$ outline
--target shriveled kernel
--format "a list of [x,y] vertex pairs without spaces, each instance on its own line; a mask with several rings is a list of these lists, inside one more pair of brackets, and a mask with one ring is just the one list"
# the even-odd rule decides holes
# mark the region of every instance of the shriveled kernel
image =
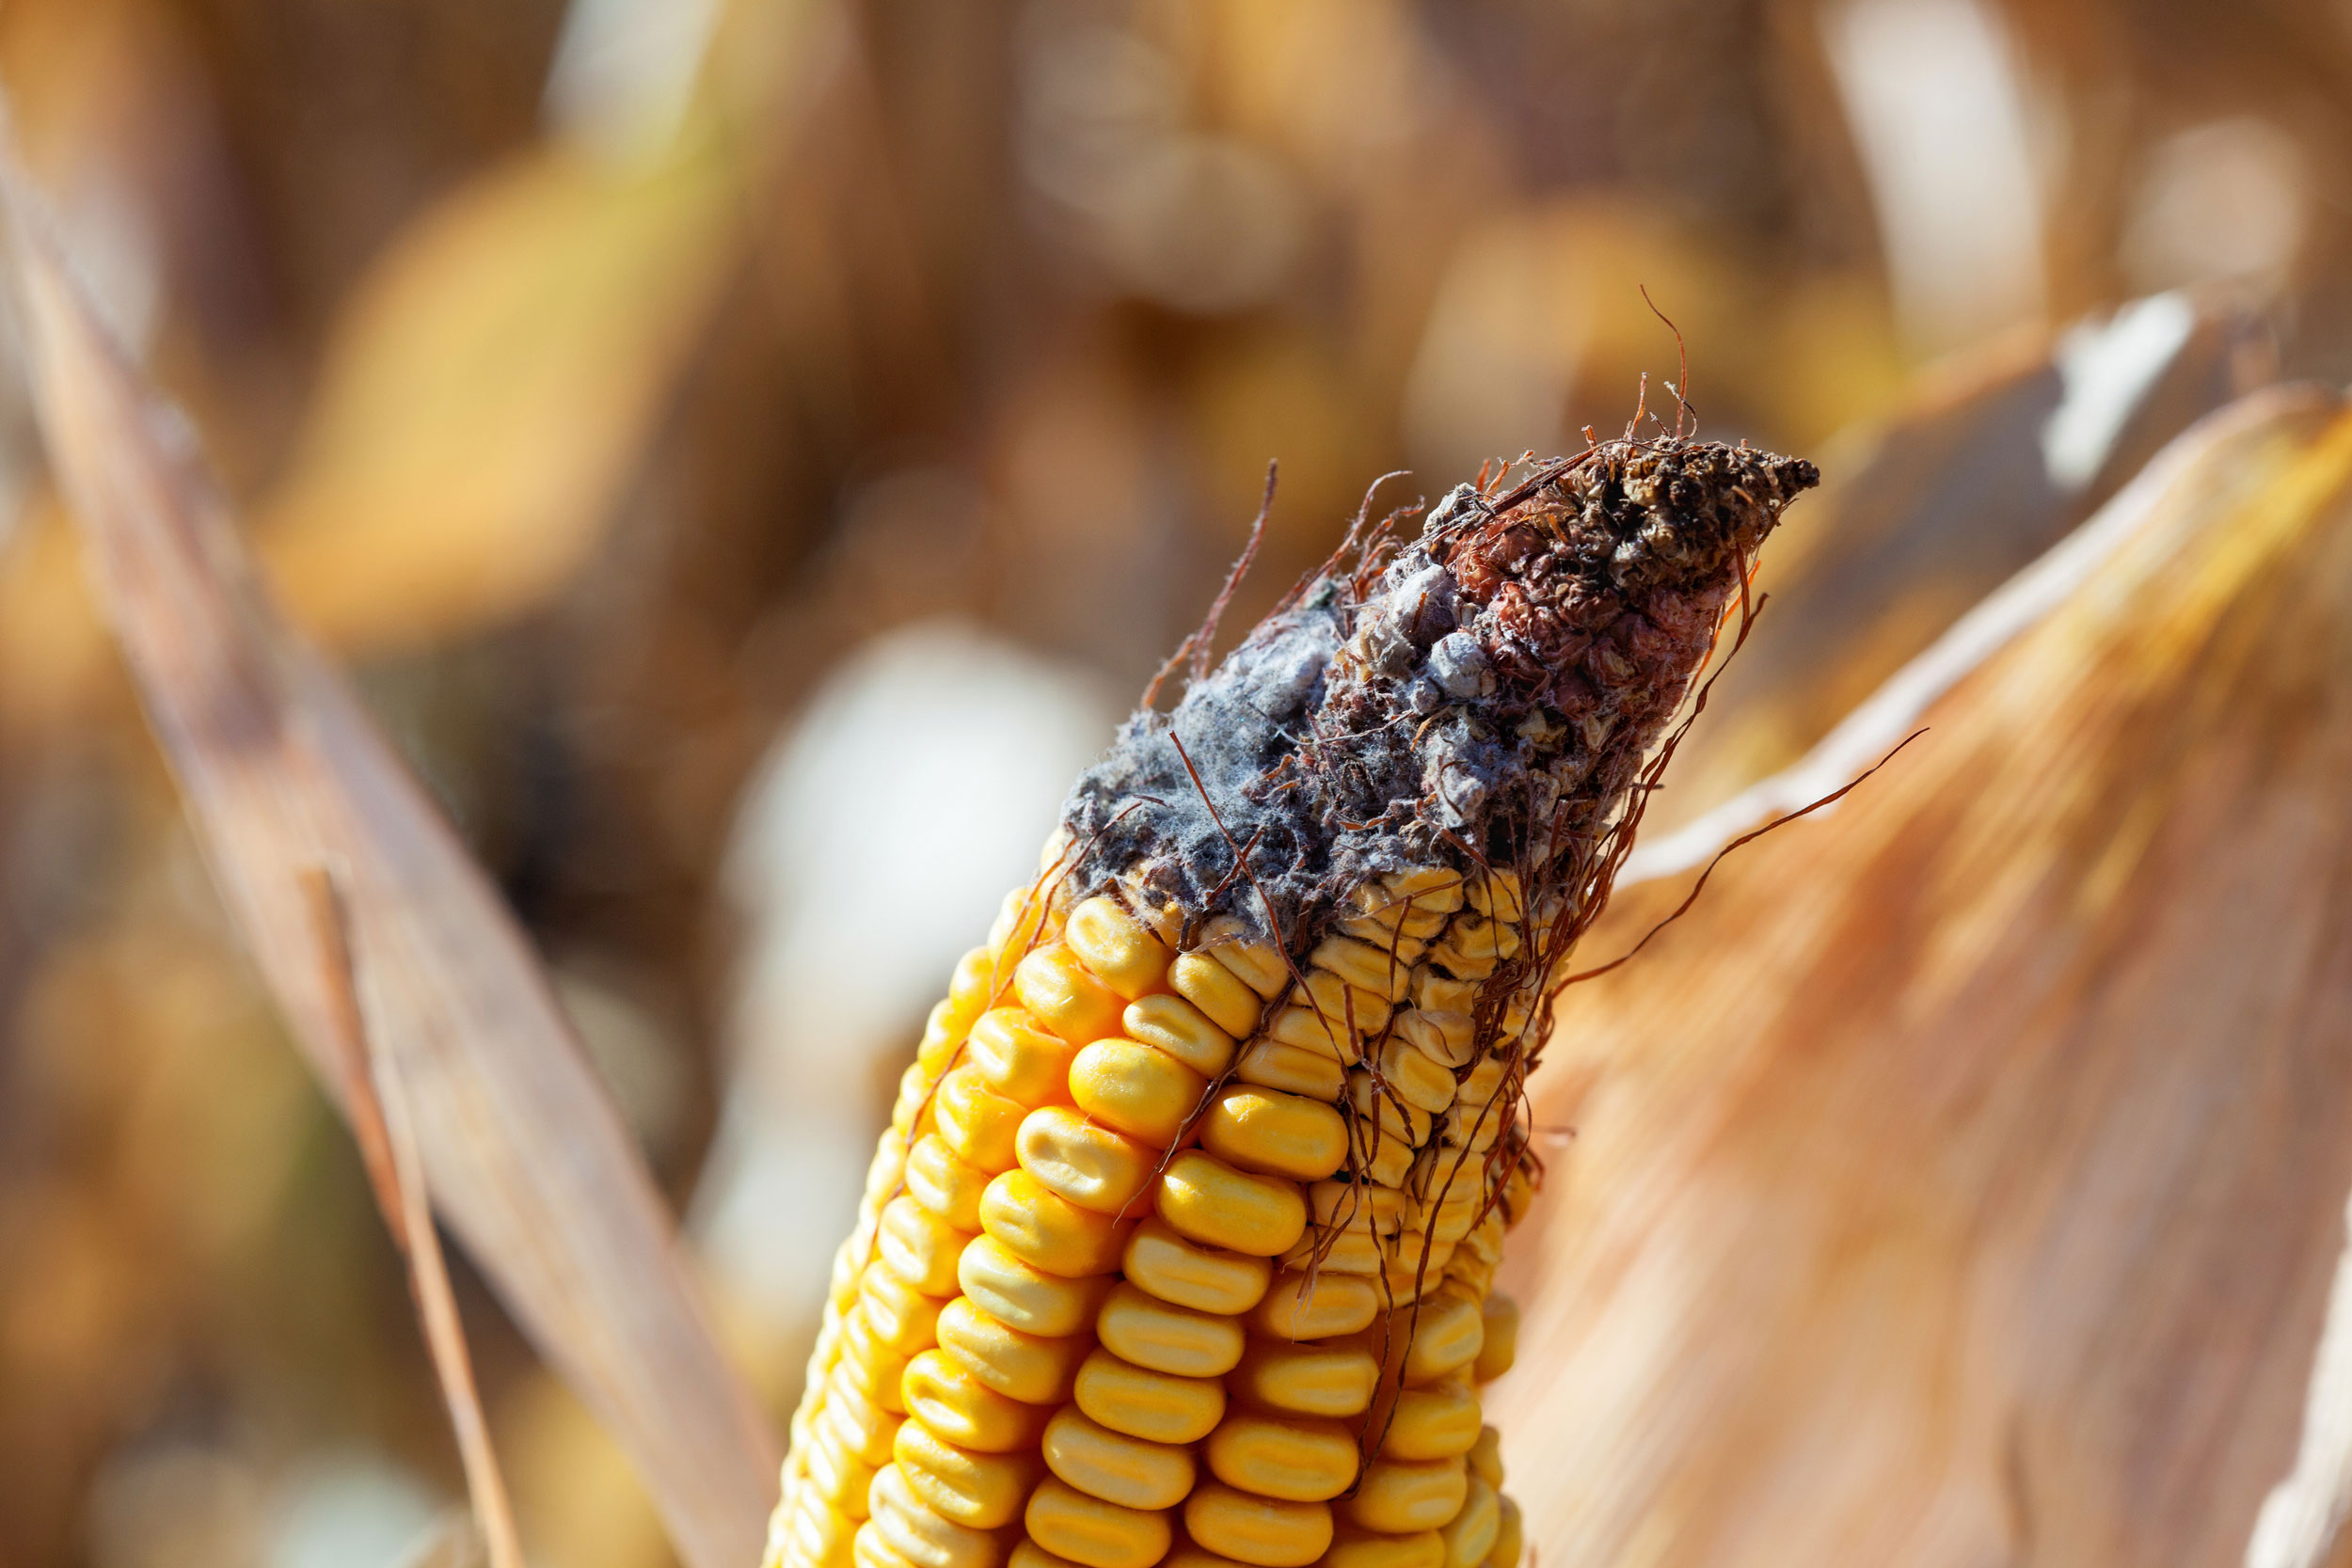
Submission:
[[1334,1418],[1359,1415],[1369,1408],[1379,1381],[1379,1360],[1358,1344],[1301,1344],[1253,1338],[1228,1382],[1233,1395],[1250,1403],[1293,1415]]
[[1040,1025],[1024,1007],[996,1007],[982,1015],[972,1028],[965,1051],[966,1059],[994,1092],[1027,1108],[1066,1101],[1068,1070],[1077,1047]]
[[1432,1115],[1442,1114],[1454,1103],[1457,1085],[1453,1069],[1437,1060],[1406,1040],[1392,1036],[1381,1048],[1378,1060],[1381,1074],[1397,1094],[1418,1109]]
[[1236,1085],[1218,1092],[1200,1126],[1200,1144],[1214,1154],[1244,1168],[1307,1181],[1329,1177],[1346,1162],[1347,1141],[1345,1120],[1332,1103],[1249,1085]]
[[1014,1160],[1014,1141],[1019,1126],[1028,1108],[995,1093],[970,1063],[954,1068],[940,1081],[931,1103],[931,1116],[944,1141],[958,1157],[981,1169],[996,1173],[1009,1167]]
[[909,1363],[900,1384],[909,1414],[938,1436],[961,1448],[982,1453],[1018,1452],[1034,1445],[1052,1410],[1013,1401],[987,1386],[953,1359],[936,1349],[919,1354]]
[[936,1342],[936,1326],[945,1300],[922,1292],[910,1284],[885,1258],[866,1269],[861,1278],[858,1300],[876,1342],[909,1356]]
[[1497,1113],[1486,1119],[1500,1126],[1502,1092],[1512,1070],[1512,1064],[1507,1055],[1491,1054],[1481,1059],[1462,1080],[1458,1091],[1461,1103],[1476,1111],[1483,1111],[1490,1104],[1495,1104]]
[[1232,914],[1213,918],[1202,929],[1200,952],[1214,958],[1262,998],[1270,998],[1291,982],[1291,972],[1280,952],[1271,943],[1253,936],[1247,926]]
[[1327,969],[1311,968],[1305,971],[1305,1002],[1339,1027],[1350,1028],[1359,1036],[1374,1034],[1385,1024],[1394,1008],[1386,993],[1352,986],[1340,975]]
[[1244,1050],[1234,1070],[1234,1077],[1245,1083],[1316,1100],[1337,1101],[1346,1084],[1342,1062],[1327,1053],[1322,1053],[1270,1039],[1255,1041]]
[[1428,1011],[1470,1014],[1475,1012],[1480,986],[1477,981],[1457,979],[1440,973],[1425,963],[1415,969],[1412,995],[1416,1006]]
[[1087,1046],[1073,1062],[1069,1081],[1072,1097],[1081,1110],[1117,1131],[1152,1147],[1164,1148],[1175,1142],[1203,1097],[1208,1080],[1171,1056],[1132,1040],[1104,1037]]
[[1326,937],[1309,955],[1309,965],[1337,974],[1343,981],[1364,991],[1393,999],[1410,988],[1410,962],[1401,962],[1381,947],[1343,935]]
[[1398,1139],[1416,1148],[1429,1140],[1432,1125],[1431,1115],[1396,1094],[1385,1091],[1368,1071],[1357,1070],[1348,1074],[1347,1094],[1359,1120],[1358,1145],[1370,1146],[1376,1138],[1382,1141]]
[[1498,1428],[1486,1424],[1467,1457],[1470,1474],[1499,1490],[1504,1482],[1504,1471],[1501,1450],[1501,1435]]
[[919,1204],[955,1228],[968,1233],[978,1231],[978,1199],[993,1174],[963,1160],[935,1132],[917,1140],[905,1162],[903,1179],[907,1193]]
[[1088,1568],[1152,1568],[1167,1554],[1173,1533],[1167,1514],[1131,1509],[1089,1496],[1054,1476],[1040,1484],[1028,1501],[1024,1522],[1030,1538],[1048,1552]]
[[995,1536],[942,1519],[914,1492],[895,1464],[882,1467],[869,1491],[873,1525],[883,1543],[914,1568],[997,1568],[1003,1553]]
[[1195,1543],[1224,1558],[1257,1568],[1303,1568],[1322,1556],[1334,1536],[1330,1505],[1318,1502],[1293,1502],[1253,1496],[1216,1481],[1200,1483],[1186,1499],[1183,1512],[1187,1533]]
[[1168,1053],[1208,1079],[1220,1075],[1230,1064],[1236,1048],[1234,1037],[1219,1027],[1198,1007],[1179,995],[1160,993],[1133,1002],[1123,1012],[1121,1022],[1124,1033],[1130,1037]]
[[1056,1476],[1088,1495],[1135,1510],[1166,1510],[1182,1501],[1197,1479],[1193,1454],[1184,1447],[1141,1439],[1104,1427],[1074,1406],[1059,1410],[1046,1428],[1041,1442],[1044,1461]]
[[1244,1333],[1235,1319],[1189,1309],[1154,1298],[1124,1281],[1113,1287],[1096,1322],[1102,1344],[1122,1359],[1145,1368],[1186,1377],[1218,1376],[1231,1370],[1239,1360],[1244,1345]]
[[1126,1000],[1090,974],[1074,952],[1059,942],[1032,951],[1016,968],[1016,990],[1021,1003],[1040,1023],[1071,1043],[1079,1044],[1114,1033]]
[[938,1315],[936,1333],[939,1347],[981,1383],[1009,1398],[1027,1403],[1057,1403],[1068,1398],[1078,1367],[1091,1344],[1083,1334],[1053,1339],[1015,1331],[980,1309],[969,1297],[958,1297]]
[[1283,1341],[1319,1339],[1360,1332],[1375,1321],[1380,1307],[1379,1293],[1370,1281],[1359,1277],[1325,1275],[1300,1269],[1278,1275],[1262,1301],[1250,1310],[1248,1323],[1254,1332]]
[[1351,1525],[1341,1525],[1330,1548],[1321,1561],[1320,1568],[1443,1568],[1446,1559],[1446,1542],[1437,1529],[1397,1535],[1365,1530]]
[[925,1295],[946,1296],[955,1293],[960,1256],[971,1237],[915,1202],[911,1196],[901,1195],[882,1210],[879,1244],[882,1258],[909,1284]]
[[1157,990],[1165,981],[1172,956],[1152,933],[1110,897],[1100,895],[1080,902],[1070,913],[1063,939],[1095,977],[1129,1002]]
[[1500,1498],[1495,1489],[1474,1476],[1469,1479],[1466,1499],[1452,1520],[1439,1529],[1446,1545],[1445,1568],[1478,1568],[1490,1554],[1498,1537],[1501,1522]]
[[1212,1431],[1227,1410],[1225,1385],[1215,1377],[1184,1377],[1138,1367],[1098,1346],[1087,1358],[1077,1373],[1074,1393],[1077,1407],[1093,1420],[1114,1432],[1164,1444],[1194,1443]]
[[1161,1153],[1104,1126],[1092,1122],[1081,1112],[1068,1106],[1050,1106],[1032,1113],[1023,1123],[1015,1147],[1020,1165],[1045,1187],[1074,1205],[1101,1213],[1138,1215],[1147,1206],[1140,1199],[1155,1176]]
[[1295,1180],[1243,1171],[1205,1151],[1188,1148],[1169,1160],[1155,1196],[1156,1212],[1176,1230],[1195,1242],[1257,1257],[1270,1257],[1282,1253],[1299,1239],[1307,1222],[1307,1207]]
[[1272,1277],[1272,1267],[1263,1259],[1202,1245],[1181,1235],[1155,1214],[1137,1227],[1121,1256],[1121,1268],[1129,1280],[1153,1296],[1189,1308],[1229,1316],[1247,1311],[1262,1298]]
[[1393,1187],[1343,1180],[1324,1180],[1309,1185],[1308,1194],[1312,1218],[1320,1225],[1341,1227],[1362,1227],[1383,1235],[1396,1234],[1403,1227],[1406,1201],[1404,1194]]
[[1043,1338],[1061,1338],[1089,1329],[1111,1282],[1107,1276],[1070,1279],[1035,1270],[995,1239],[984,1235],[967,1245],[957,1271],[963,1293],[991,1316],[1009,1326]]
[[981,1454],[963,1449],[934,1435],[919,1420],[909,1420],[898,1432],[893,1451],[896,1464],[910,1488],[932,1512],[947,1521],[975,1529],[998,1529],[1019,1518],[1029,1492],[1043,1467],[1036,1454]]
[[1259,1496],[1292,1501],[1326,1501],[1342,1494],[1355,1479],[1359,1462],[1357,1440],[1348,1427],[1338,1421],[1234,1410],[1211,1435],[1204,1449],[1210,1468],[1222,1482]]
[[1227,1034],[1240,1038],[1255,1031],[1263,1005],[1263,998],[1226,965],[1199,951],[1180,955],[1170,967],[1167,978],[1171,989],[1198,1008]]
[[1515,1360],[1520,1313],[1514,1299],[1501,1292],[1492,1292],[1482,1303],[1483,1335],[1481,1348],[1473,1363],[1472,1379],[1479,1383],[1492,1381],[1509,1370]]
[[1497,1538],[1485,1563],[1485,1568],[1518,1568],[1523,1551],[1523,1523],[1519,1507],[1514,1499],[1506,1496],[1499,1497]]
[[1482,1410],[1477,1395],[1460,1378],[1447,1378],[1420,1387],[1406,1387],[1398,1393],[1387,1425],[1387,1435],[1381,1450],[1384,1457],[1408,1461],[1449,1459],[1472,1452],[1481,1431]]
[[1455,1517],[1467,1497],[1469,1478],[1464,1461],[1459,1457],[1443,1461],[1404,1462],[1381,1458],[1367,1466],[1356,1494],[1342,1507],[1347,1520],[1364,1528],[1400,1534],[1441,1528]]
[[1414,1007],[1398,1014],[1391,1022],[1391,1036],[1407,1043],[1446,1067],[1456,1069],[1470,1063],[1477,1053],[1475,1022],[1470,1014],[1464,1012],[1436,1012]]
[[1014,1168],[996,1178],[982,1196],[981,1217],[984,1232],[1036,1270],[1072,1279],[1104,1274],[1116,1265],[1128,1227],[1107,1215],[1079,1208],[1048,1189],[1027,1171]]

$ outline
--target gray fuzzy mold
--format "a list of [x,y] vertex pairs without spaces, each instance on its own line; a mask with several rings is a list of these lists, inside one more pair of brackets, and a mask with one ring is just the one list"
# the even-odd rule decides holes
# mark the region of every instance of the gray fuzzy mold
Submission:
[[1414,864],[1514,865],[1535,890],[1586,863],[1704,662],[1744,567],[1787,504],[1820,477],[1811,463],[1709,442],[1608,443],[1538,472],[1541,482],[1492,499],[1465,484],[1447,494],[1411,543],[1379,542],[1353,562],[1336,562],[1272,614],[1168,713],[1138,711],[1066,801],[1063,822],[1082,849],[1070,881],[1080,894],[1126,880],[1203,917],[1229,912],[1299,952],[1318,938],[1341,897],[1363,878]]

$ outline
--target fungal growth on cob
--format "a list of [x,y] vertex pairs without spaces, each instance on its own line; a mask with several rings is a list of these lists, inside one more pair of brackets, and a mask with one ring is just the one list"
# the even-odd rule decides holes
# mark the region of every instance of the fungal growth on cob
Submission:
[[1505,1229],[1526,1211],[1538,1173],[1519,1105],[1565,954],[1604,901],[1667,734],[1783,507],[1819,478],[1811,464],[1709,443],[1614,441],[1541,469],[1507,494],[1458,486],[1409,541],[1358,536],[1167,712],[1140,711],[1072,793],[1036,883],[1011,892],[987,942],[963,958],[930,1022],[873,1163],[856,1230],[841,1247],[771,1528],[767,1568],[1517,1568],[1519,1527],[1476,1387],[1511,1365],[1517,1311],[1492,1286]]

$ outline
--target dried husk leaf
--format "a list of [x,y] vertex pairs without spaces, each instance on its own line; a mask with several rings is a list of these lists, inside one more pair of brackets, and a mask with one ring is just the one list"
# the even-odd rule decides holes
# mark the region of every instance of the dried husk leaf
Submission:
[[[1585,1564],[2238,1563],[2264,1495],[2291,1469],[2352,1175],[2352,415],[2332,396],[2268,395],[2193,432],[2153,486],[2124,496],[2137,523],[2076,592],[1928,709],[1929,734],[1824,823],[1789,826],[1725,861],[1702,904],[1632,965],[1567,993],[1535,1094],[1537,1126],[1572,1128],[1522,1253],[1521,1372],[1496,1390],[1508,1449],[1528,1485],[1529,1540],[1542,1557]],[[1674,880],[1630,893],[1582,951],[1606,958],[1681,895]]]
[[630,1454],[691,1568],[735,1568],[755,1558],[774,1488],[775,1446],[747,1391],[721,1357],[671,1225],[635,1148],[582,1057],[526,941],[509,912],[342,680],[283,622],[260,590],[222,499],[199,467],[184,423],[148,388],[97,324],[60,261],[41,206],[12,164],[0,162],[9,256],[43,435],[83,531],[88,567],[231,914],[323,1084],[341,1090],[333,1022],[301,879],[319,864],[335,867],[362,963],[368,1030],[408,1090],[433,1201],[535,1342]]

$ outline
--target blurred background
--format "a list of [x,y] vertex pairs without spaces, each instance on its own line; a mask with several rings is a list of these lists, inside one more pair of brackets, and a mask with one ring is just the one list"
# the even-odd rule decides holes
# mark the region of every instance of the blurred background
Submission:
[[[192,416],[289,612],[339,657],[541,943],[591,1053],[691,1231],[734,1352],[782,1419],[901,1054],[950,967],[1029,865],[1065,786],[1204,607],[1280,461],[1266,549],[1229,624],[1242,626],[1327,550],[1376,476],[1383,506],[1441,492],[1489,458],[1576,449],[1675,372],[1675,343],[1640,288],[1680,326],[1704,433],[1816,456],[1831,478],[1764,568],[1782,603],[1660,814],[1671,825],[1803,751],[1877,681],[2122,483],[2161,440],[2233,392],[2282,375],[2352,379],[2352,8],[2338,0],[5,0],[0,58],[18,137],[112,326]],[[355,1156],[237,948],[82,577],[8,350],[0,391],[0,1568],[369,1568],[400,1561],[463,1487],[401,1276]],[[527,1543],[548,1568],[659,1568],[670,1555],[621,1458],[467,1274],[460,1294]]]

